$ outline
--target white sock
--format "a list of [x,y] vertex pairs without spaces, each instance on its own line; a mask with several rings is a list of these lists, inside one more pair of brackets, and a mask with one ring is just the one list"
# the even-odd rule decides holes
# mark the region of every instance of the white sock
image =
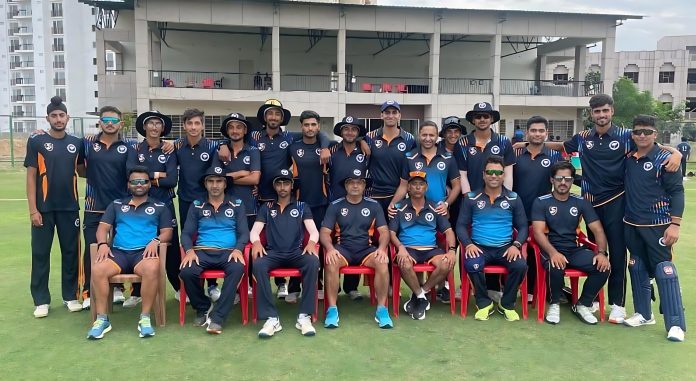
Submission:
[[421,288],[419,293],[417,294],[417,298],[421,298],[426,299],[426,295],[425,291]]

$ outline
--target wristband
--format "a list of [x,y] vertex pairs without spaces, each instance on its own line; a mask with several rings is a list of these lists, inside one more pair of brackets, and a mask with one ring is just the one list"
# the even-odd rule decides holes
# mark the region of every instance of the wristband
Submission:
[[672,222],[671,221],[670,225],[674,225],[679,227],[681,226],[680,223]]
[[99,248],[103,245],[107,245],[109,244],[105,242],[102,242],[98,243],[98,248]]
[[158,242],[156,243],[161,243],[161,239],[160,241],[159,237],[155,237],[151,240]]
[[513,241],[512,244],[514,246],[519,249],[523,246],[522,245],[521,243],[517,241]]

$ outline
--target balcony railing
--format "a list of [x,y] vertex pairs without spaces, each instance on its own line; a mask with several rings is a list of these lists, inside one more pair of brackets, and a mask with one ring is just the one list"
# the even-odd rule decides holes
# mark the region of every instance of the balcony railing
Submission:
[[581,96],[590,96],[602,93],[603,88],[602,83],[592,84],[582,81],[539,81],[531,80],[501,79],[501,95],[522,95],[545,96],[564,96],[568,97]]
[[63,17],[63,11],[62,9],[60,10],[52,10],[51,13],[51,17]]
[[480,79],[458,78],[440,78],[439,83],[439,93],[444,94],[491,94],[492,82],[490,79]]
[[19,17],[24,17],[31,16],[33,12],[29,9],[16,9],[9,12],[8,13],[8,18]]
[[35,101],[35,95],[33,94],[21,94],[19,95],[12,95],[11,97],[11,101],[14,102],[30,102]]
[[64,45],[62,44],[56,44],[52,45],[52,51],[57,52],[63,52],[64,50]]
[[10,62],[10,69],[25,68],[33,68],[34,66],[34,62],[32,61],[23,61],[19,62]]
[[688,111],[684,113],[684,118],[688,120],[696,120],[696,111]]
[[60,28],[56,28],[52,27],[51,32],[52,30],[52,34],[56,35],[60,35],[64,34],[64,31],[62,27]]
[[14,78],[12,79],[11,80],[11,85],[33,85],[34,83],[34,79],[32,78]]
[[395,93],[416,93],[420,94],[429,93],[430,89],[430,78],[420,77],[389,77],[367,76],[355,76],[354,79],[350,79],[346,86],[346,90],[350,92],[372,92]]
[[328,75],[311,75],[289,74],[283,74],[281,77],[281,91],[309,91],[322,92],[337,91],[336,81],[338,80],[336,76],[332,82],[332,77]]
[[53,81],[54,85],[65,85],[66,83],[66,82],[65,78],[54,78]]
[[57,69],[64,68],[65,68],[65,61],[54,61],[53,64],[53,68],[59,68]]
[[[182,71],[166,71],[150,70],[150,87],[157,87],[194,88],[215,89],[256,90],[267,89],[264,86],[264,76],[256,76],[255,74],[226,72],[204,72]],[[271,88],[272,86],[269,75],[267,83]]]
[[30,110],[26,111],[13,111],[12,114],[13,117],[34,117],[36,116],[34,111],[33,110]]
[[9,51],[12,52],[28,51],[32,51],[34,49],[33,44],[20,44],[18,45],[10,45],[9,47]]

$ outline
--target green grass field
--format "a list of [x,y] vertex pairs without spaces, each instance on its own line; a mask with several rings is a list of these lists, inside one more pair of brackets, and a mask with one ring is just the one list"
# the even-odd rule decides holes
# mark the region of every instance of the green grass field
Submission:
[[[696,338],[688,335],[684,344],[666,341],[661,315],[656,325],[635,329],[603,323],[596,326],[583,325],[565,306],[561,311],[561,325],[537,324],[533,308],[529,320],[510,323],[497,314],[487,322],[474,321],[471,311],[466,319],[450,315],[447,306],[435,302],[424,321],[414,321],[402,313],[393,330],[379,330],[372,319],[373,309],[368,300],[353,302],[343,295],[339,299],[341,328],[327,331],[318,321],[316,337],[303,338],[293,326],[298,307],[279,302],[283,330],[270,340],[259,340],[255,335],[261,324],[241,326],[239,308],[234,309],[221,336],[212,336],[191,325],[194,313],[189,309],[187,326],[178,325],[178,304],[169,288],[167,308],[168,326],[157,329],[157,336],[146,341],[137,336],[137,311],[115,306],[111,319],[114,329],[102,340],[93,342],[84,339],[91,322],[89,312],[71,313],[61,305],[59,285],[60,269],[57,240],[54,245],[51,287],[53,299],[49,316],[43,319],[32,318],[33,305],[29,290],[30,253],[29,236],[30,228],[24,192],[24,171],[0,170],[0,204],[3,214],[0,224],[0,250],[2,254],[0,312],[0,355],[5,379],[50,380],[175,379],[271,379],[275,380],[327,378],[336,379],[500,379],[663,379],[694,379]],[[696,324],[696,259],[691,255],[696,248],[696,237],[691,233],[696,224],[687,211],[680,240],[676,247],[676,256],[689,326]],[[686,183],[688,210],[696,210],[696,179]],[[628,313],[634,312],[629,300]],[[401,293],[408,295],[404,284]]]

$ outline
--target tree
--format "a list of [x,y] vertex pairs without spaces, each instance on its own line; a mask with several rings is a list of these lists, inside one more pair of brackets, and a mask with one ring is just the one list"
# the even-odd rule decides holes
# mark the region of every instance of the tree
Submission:
[[640,91],[632,81],[624,77],[617,80],[613,85],[614,112],[613,121],[617,126],[630,127],[635,116],[641,114],[650,115],[654,115],[656,101],[648,91]]

